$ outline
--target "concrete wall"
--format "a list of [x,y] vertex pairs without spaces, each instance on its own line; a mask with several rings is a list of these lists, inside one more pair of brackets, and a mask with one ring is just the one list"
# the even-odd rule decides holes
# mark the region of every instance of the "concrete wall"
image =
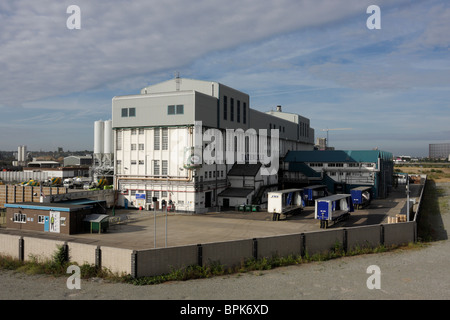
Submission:
[[226,267],[230,267],[238,265],[244,261],[253,257],[253,239],[247,239],[245,240],[241,240],[213,243],[202,244],[202,263],[204,266],[209,264],[218,263]]
[[37,238],[27,237],[23,237],[24,244],[23,255],[24,261],[30,261],[35,259],[39,262],[45,262],[51,260],[58,249],[58,246],[62,246],[66,243],[63,241],[53,240]]
[[226,267],[238,266],[247,259],[279,256],[284,257],[291,255],[310,255],[326,253],[333,249],[338,245],[340,249],[347,250],[365,247],[376,247],[382,244],[388,246],[405,244],[416,241],[416,222],[400,223],[368,226],[340,229],[331,229],[320,231],[232,241],[134,251],[129,249],[98,246],[86,244],[28,237],[22,237],[14,235],[0,234],[0,255],[9,256],[23,260],[30,260],[33,256],[40,261],[51,260],[59,245],[66,245],[69,253],[69,261],[81,265],[86,263],[92,265],[98,265],[120,275],[129,274],[135,277],[153,276],[168,273],[173,269],[179,269],[193,265],[199,265],[206,266],[211,264],[218,263]]
[[332,249],[337,245],[342,247],[344,243],[344,230],[342,229],[330,230],[314,232],[305,233],[304,245],[305,249],[305,253],[309,255],[320,254],[328,252]]
[[382,240],[381,236],[381,225],[373,225],[371,226],[366,226],[350,228],[346,229],[347,235],[347,250],[351,250],[361,248],[374,248],[380,245]]
[[122,274],[131,274],[133,270],[132,269],[132,258],[133,250],[127,249],[108,247],[104,247],[100,247],[101,253],[101,266],[107,269],[113,273]]
[[417,237],[416,234],[416,222],[405,222],[403,223],[396,223],[383,225],[384,231],[384,245],[386,246],[408,244],[406,243],[414,242]]
[[198,245],[192,245],[190,246],[173,247],[167,248],[155,249],[136,251],[136,260],[138,264],[138,268],[136,268],[136,275],[137,277],[157,275],[169,273],[173,270],[181,269],[188,266],[197,264],[198,260]]
[[21,238],[20,236],[8,235],[0,234],[0,255],[3,256],[8,256],[15,259],[19,259],[20,258],[19,253],[19,241]]
[[303,238],[301,234],[293,234],[291,235],[286,235],[266,237],[257,239],[257,258],[261,258],[266,257],[268,258],[278,256],[300,255],[303,254]]
[[96,265],[97,262],[96,257],[96,251],[99,246],[79,243],[74,243],[70,242],[68,245],[68,249],[69,261],[76,263],[80,266],[84,264],[92,265]]

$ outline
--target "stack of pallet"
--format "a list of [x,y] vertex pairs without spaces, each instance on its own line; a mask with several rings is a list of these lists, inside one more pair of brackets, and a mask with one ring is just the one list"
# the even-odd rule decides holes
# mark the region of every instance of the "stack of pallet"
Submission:
[[388,223],[392,223],[407,222],[406,215],[404,214],[396,214],[396,216],[394,217],[388,217]]

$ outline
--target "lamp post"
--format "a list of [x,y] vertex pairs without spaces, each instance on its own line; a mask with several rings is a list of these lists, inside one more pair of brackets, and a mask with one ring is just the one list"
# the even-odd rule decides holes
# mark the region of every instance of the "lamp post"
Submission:
[[407,207],[406,218],[407,222],[409,222],[410,203],[409,198],[410,194],[409,181],[409,176],[407,173],[406,177],[407,181],[406,182],[406,188],[407,200],[407,204],[406,209]]

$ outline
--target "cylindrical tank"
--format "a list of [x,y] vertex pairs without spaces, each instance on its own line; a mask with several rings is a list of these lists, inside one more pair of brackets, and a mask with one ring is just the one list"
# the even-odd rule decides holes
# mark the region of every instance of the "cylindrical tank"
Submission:
[[106,154],[110,154],[113,153],[113,137],[112,124],[112,120],[108,120],[104,122],[104,151],[102,151]]
[[95,121],[94,126],[94,154],[102,154],[104,150],[104,122],[100,120],[101,121]]

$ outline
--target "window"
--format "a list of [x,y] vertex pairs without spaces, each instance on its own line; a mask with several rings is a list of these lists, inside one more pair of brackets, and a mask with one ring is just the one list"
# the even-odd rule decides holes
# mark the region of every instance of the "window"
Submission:
[[163,128],[162,131],[162,150],[168,150],[168,128]]
[[136,144],[131,144],[131,150],[136,150]]
[[240,123],[240,102],[241,101],[237,100],[237,122]]
[[162,160],[162,175],[168,175],[168,161],[166,160]]
[[136,190],[131,190],[131,194],[129,195],[134,196],[136,195]]
[[38,215],[38,223],[40,224],[44,224],[45,220],[45,216],[43,215]]
[[131,160],[131,165],[136,165],[137,164],[136,160]]
[[161,197],[167,197],[167,191],[162,191],[161,193]]
[[154,191],[154,198],[155,196],[158,200],[159,196],[159,191]]
[[246,124],[247,108],[246,102],[243,102],[243,123]]
[[154,131],[154,150],[160,150],[160,128],[155,128]]
[[144,160],[139,160],[138,164],[139,162],[139,165],[144,165]]
[[136,135],[136,129],[131,129],[131,135]]
[[141,143],[139,145],[139,150],[142,150],[140,151],[144,150],[144,145],[145,144]]
[[167,109],[167,114],[170,115],[180,114],[184,114],[184,105],[169,105]]
[[26,223],[26,214],[18,213],[14,213],[13,221],[19,223]]
[[230,98],[230,121],[234,121],[234,99],[232,98]]
[[153,167],[154,175],[160,175],[160,167],[159,160],[153,160]]
[[143,135],[144,133],[144,129],[142,128],[137,129],[139,130],[139,135]]
[[122,108],[121,111],[121,116],[124,117],[134,117],[136,116],[136,112],[135,108]]

